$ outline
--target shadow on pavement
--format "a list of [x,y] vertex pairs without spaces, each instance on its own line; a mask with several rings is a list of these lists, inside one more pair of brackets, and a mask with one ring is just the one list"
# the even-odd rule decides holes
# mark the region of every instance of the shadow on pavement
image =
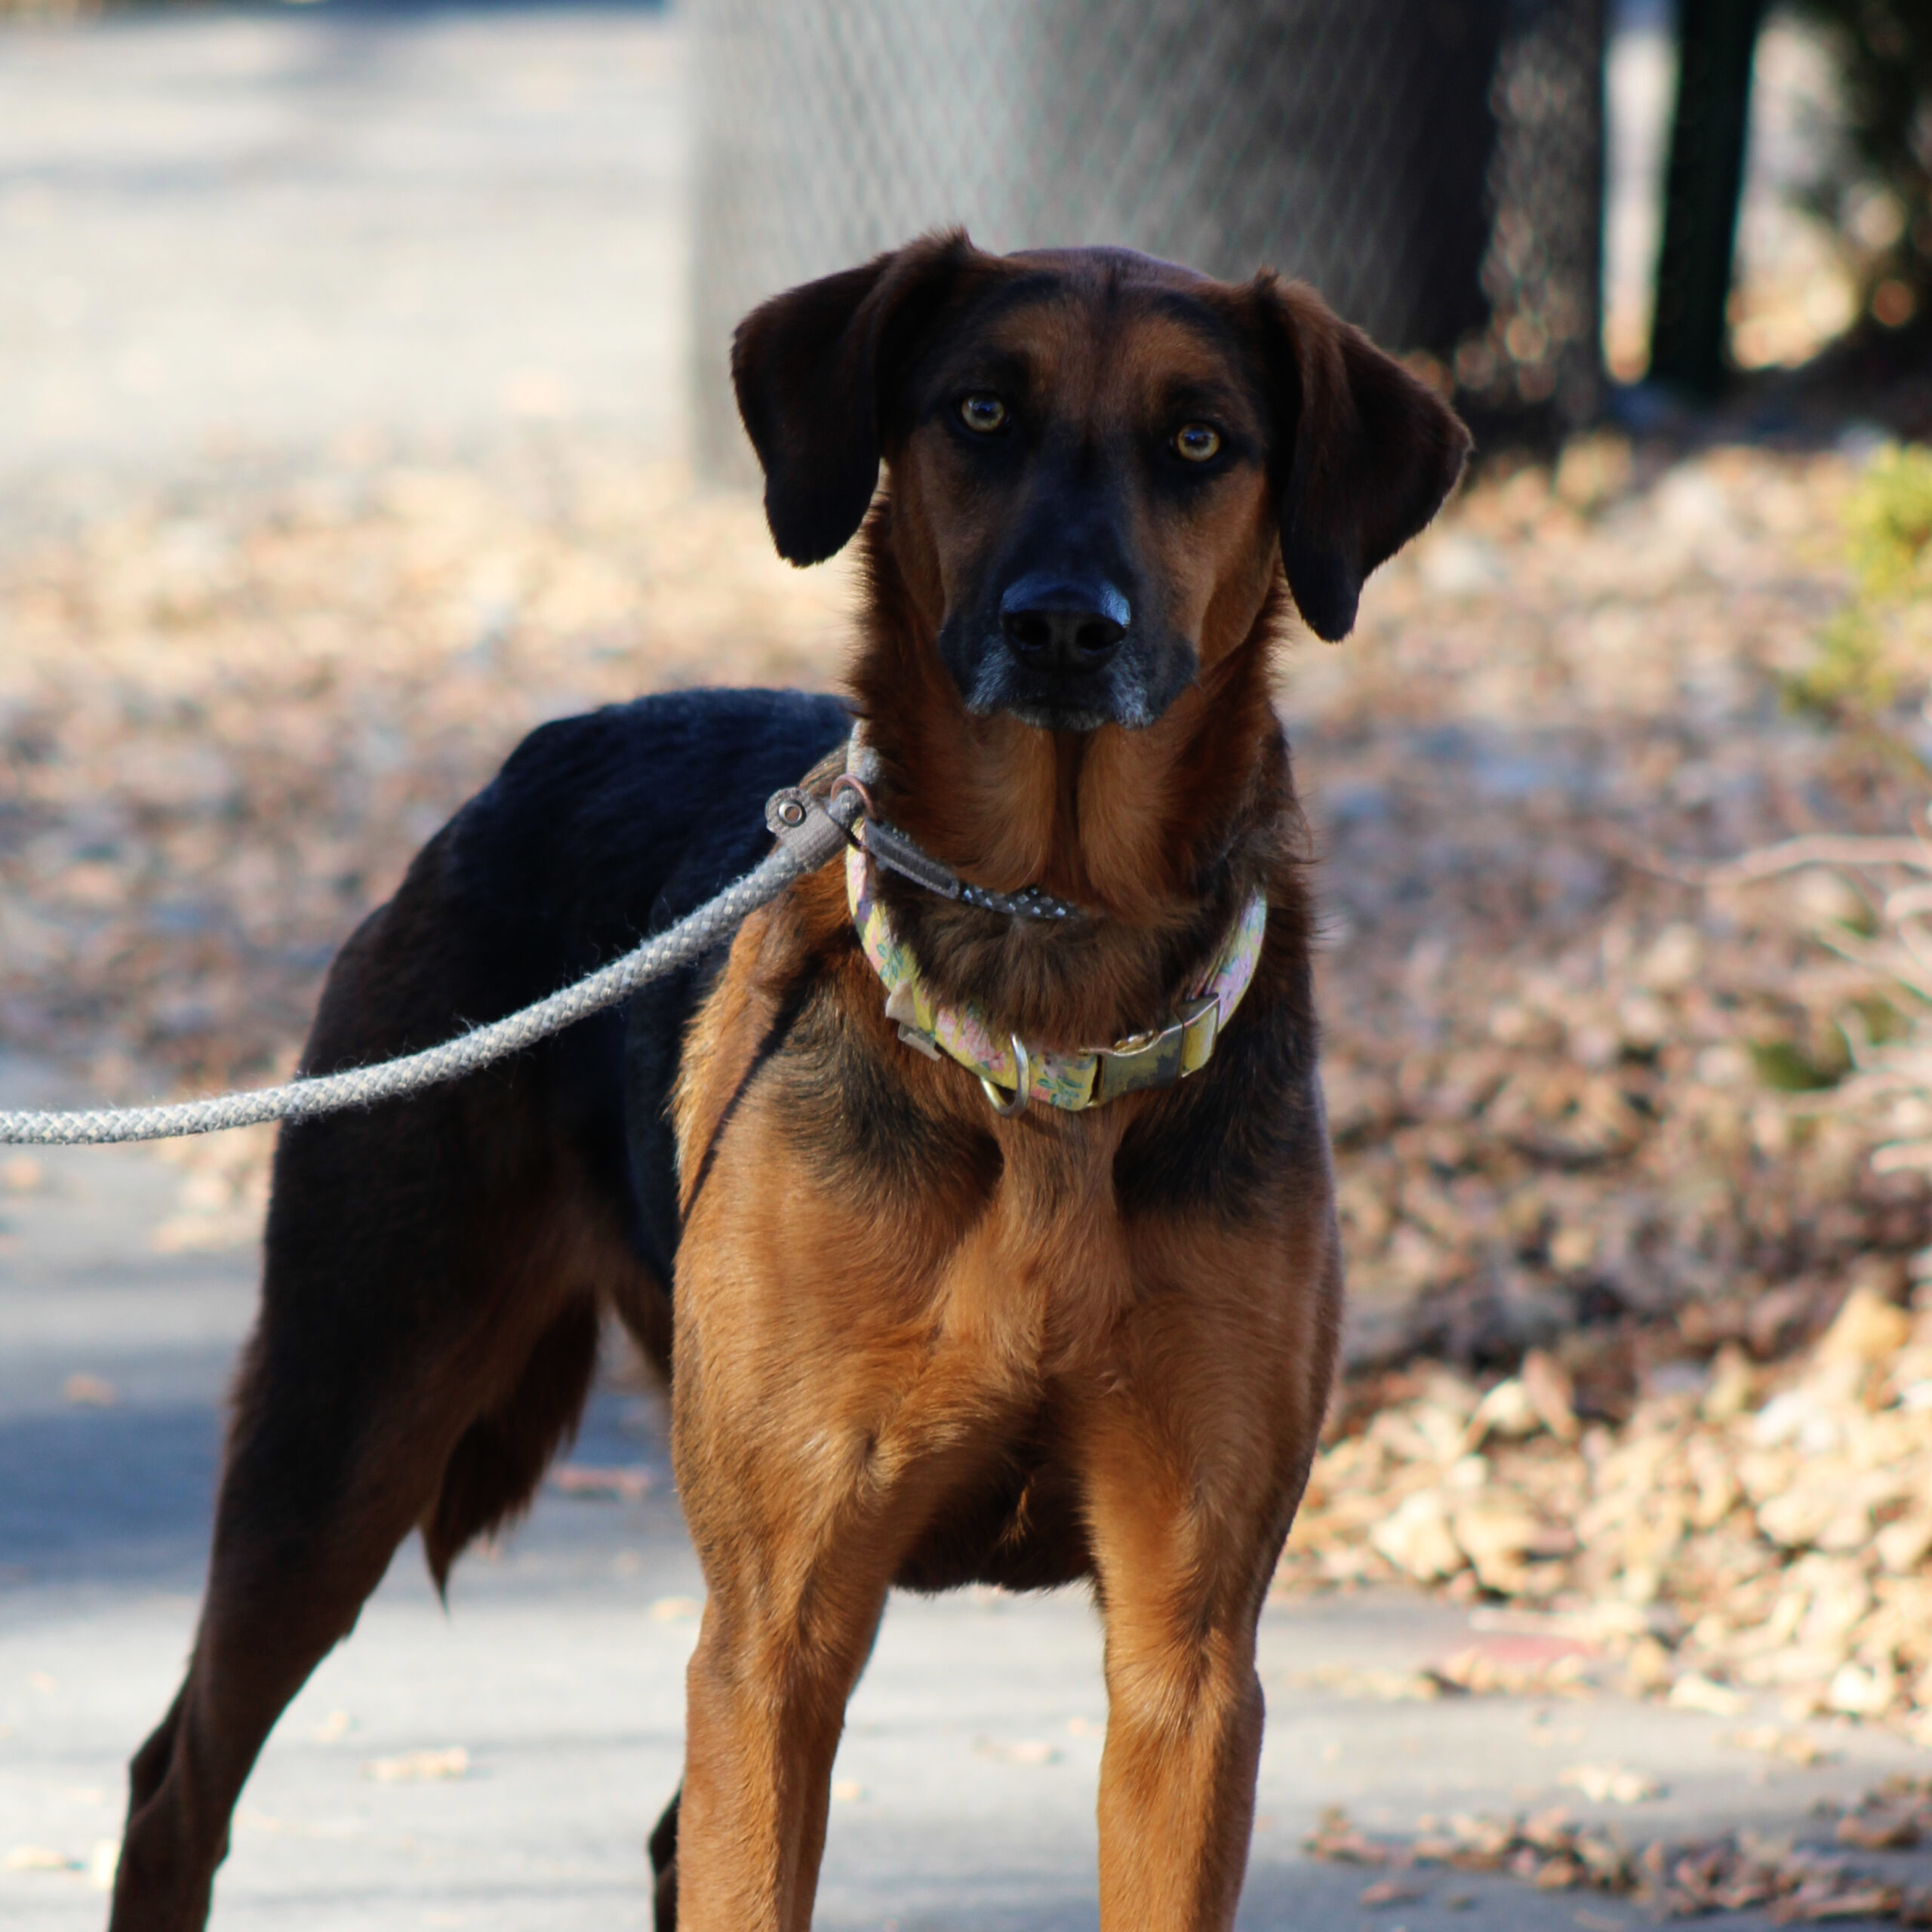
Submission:
[[220,1415],[205,1404],[0,1417],[0,1582],[122,1581],[177,1589],[197,1583],[204,1568],[221,1432]]

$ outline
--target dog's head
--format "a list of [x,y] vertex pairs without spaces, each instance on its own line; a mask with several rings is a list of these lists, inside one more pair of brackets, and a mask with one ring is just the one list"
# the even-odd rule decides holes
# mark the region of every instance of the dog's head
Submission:
[[780,552],[801,565],[829,558],[854,536],[871,503],[881,460],[891,471],[891,552],[968,708],[1060,731],[1152,724],[1183,688],[1251,635],[1280,565],[1303,618],[1323,638],[1340,639],[1352,627],[1363,579],[1427,523],[1456,481],[1469,441],[1447,407],[1308,291],[1268,275],[1228,285],[1120,250],[1069,250],[991,257],[954,234],[936,236],[769,300],[738,328],[732,367],[740,412],[765,472],[767,516]]

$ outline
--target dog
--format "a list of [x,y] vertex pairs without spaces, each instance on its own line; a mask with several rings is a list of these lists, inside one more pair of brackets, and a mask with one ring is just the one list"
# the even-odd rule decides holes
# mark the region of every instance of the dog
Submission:
[[747,691],[666,695],[540,728],[426,848],[332,965],[303,1065],[318,1073],[410,1053],[551,992],[698,906],[762,856],[768,794],[859,792],[857,842],[749,918],[718,956],[484,1074],[405,1101],[285,1127],[275,1155],[260,1315],[238,1372],[205,1598],[186,1681],[134,1761],[112,1932],[188,1932],[204,1924],[234,1802],[273,1723],[416,1528],[439,1586],[464,1545],[518,1513],[580,1413],[608,1311],[669,1381],[676,1481],[709,1591],[690,1673],[685,1780],[651,1840],[660,1929],[802,1932],[810,1921],[842,1715],[892,1590],[1091,1583],[1103,1616],[1109,1714],[1099,1791],[1100,1923],[1112,1932],[1204,1932],[1231,1924],[1246,1863],[1264,1708],[1254,1666],[1257,1620],[1316,1445],[1335,1358],[1343,1284],[1312,1011],[1306,846],[1269,671],[1294,614],[1327,640],[1349,632],[1363,579],[1427,524],[1459,477],[1469,438],[1447,405],[1297,285],[1220,282],[1118,249],[988,254],[951,232],[768,300],[737,331],[733,374],[778,551],[801,566],[860,542],[864,595],[845,700]]

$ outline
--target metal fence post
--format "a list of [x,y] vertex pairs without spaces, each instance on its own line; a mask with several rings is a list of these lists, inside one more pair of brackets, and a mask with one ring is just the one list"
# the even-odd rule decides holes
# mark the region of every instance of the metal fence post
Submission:
[[1602,0],[694,0],[698,115],[694,338],[697,461],[710,477],[747,481],[750,466],[724,378],[730,328],[758,299],[945,223],[962,222],[987,247],[1119,243],[1237,278],[1265,265],[1312,282],[1340,312],[1392,348],[1428,352],[1488,424],[1533,418],[1572,427],[1596,406],[1601,177]]
[[1650,371],[1651,379],[1690,395],[1708,398],[1721,391],[1727,374],[1727,311],[1736,229],[1746,164],[1752,69],[1764,0],[1679,0],[1679,76],[1666,187],[1666,206],[1657,272]]

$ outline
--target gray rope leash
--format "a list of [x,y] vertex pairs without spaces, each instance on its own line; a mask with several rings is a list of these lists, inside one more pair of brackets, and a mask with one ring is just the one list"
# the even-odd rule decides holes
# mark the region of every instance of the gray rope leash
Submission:
[[64,1112],[0,1112],[0,1144],[69,1145],[122,1143],[205,1134],[273,1121],[306,1118],[397,1098],[470,1074],[543,1040],[700,957],[799,878],[825,864],[846,842],[846,828],[861,809],[858,796],[846,792],[827,807],[800,789],[776,793],[767,808],[767,821],[780,842],[752,871],[669,929],[574,984],[499,1021],[481,1026],[439,1046],[378,1065],[177,1104]]

